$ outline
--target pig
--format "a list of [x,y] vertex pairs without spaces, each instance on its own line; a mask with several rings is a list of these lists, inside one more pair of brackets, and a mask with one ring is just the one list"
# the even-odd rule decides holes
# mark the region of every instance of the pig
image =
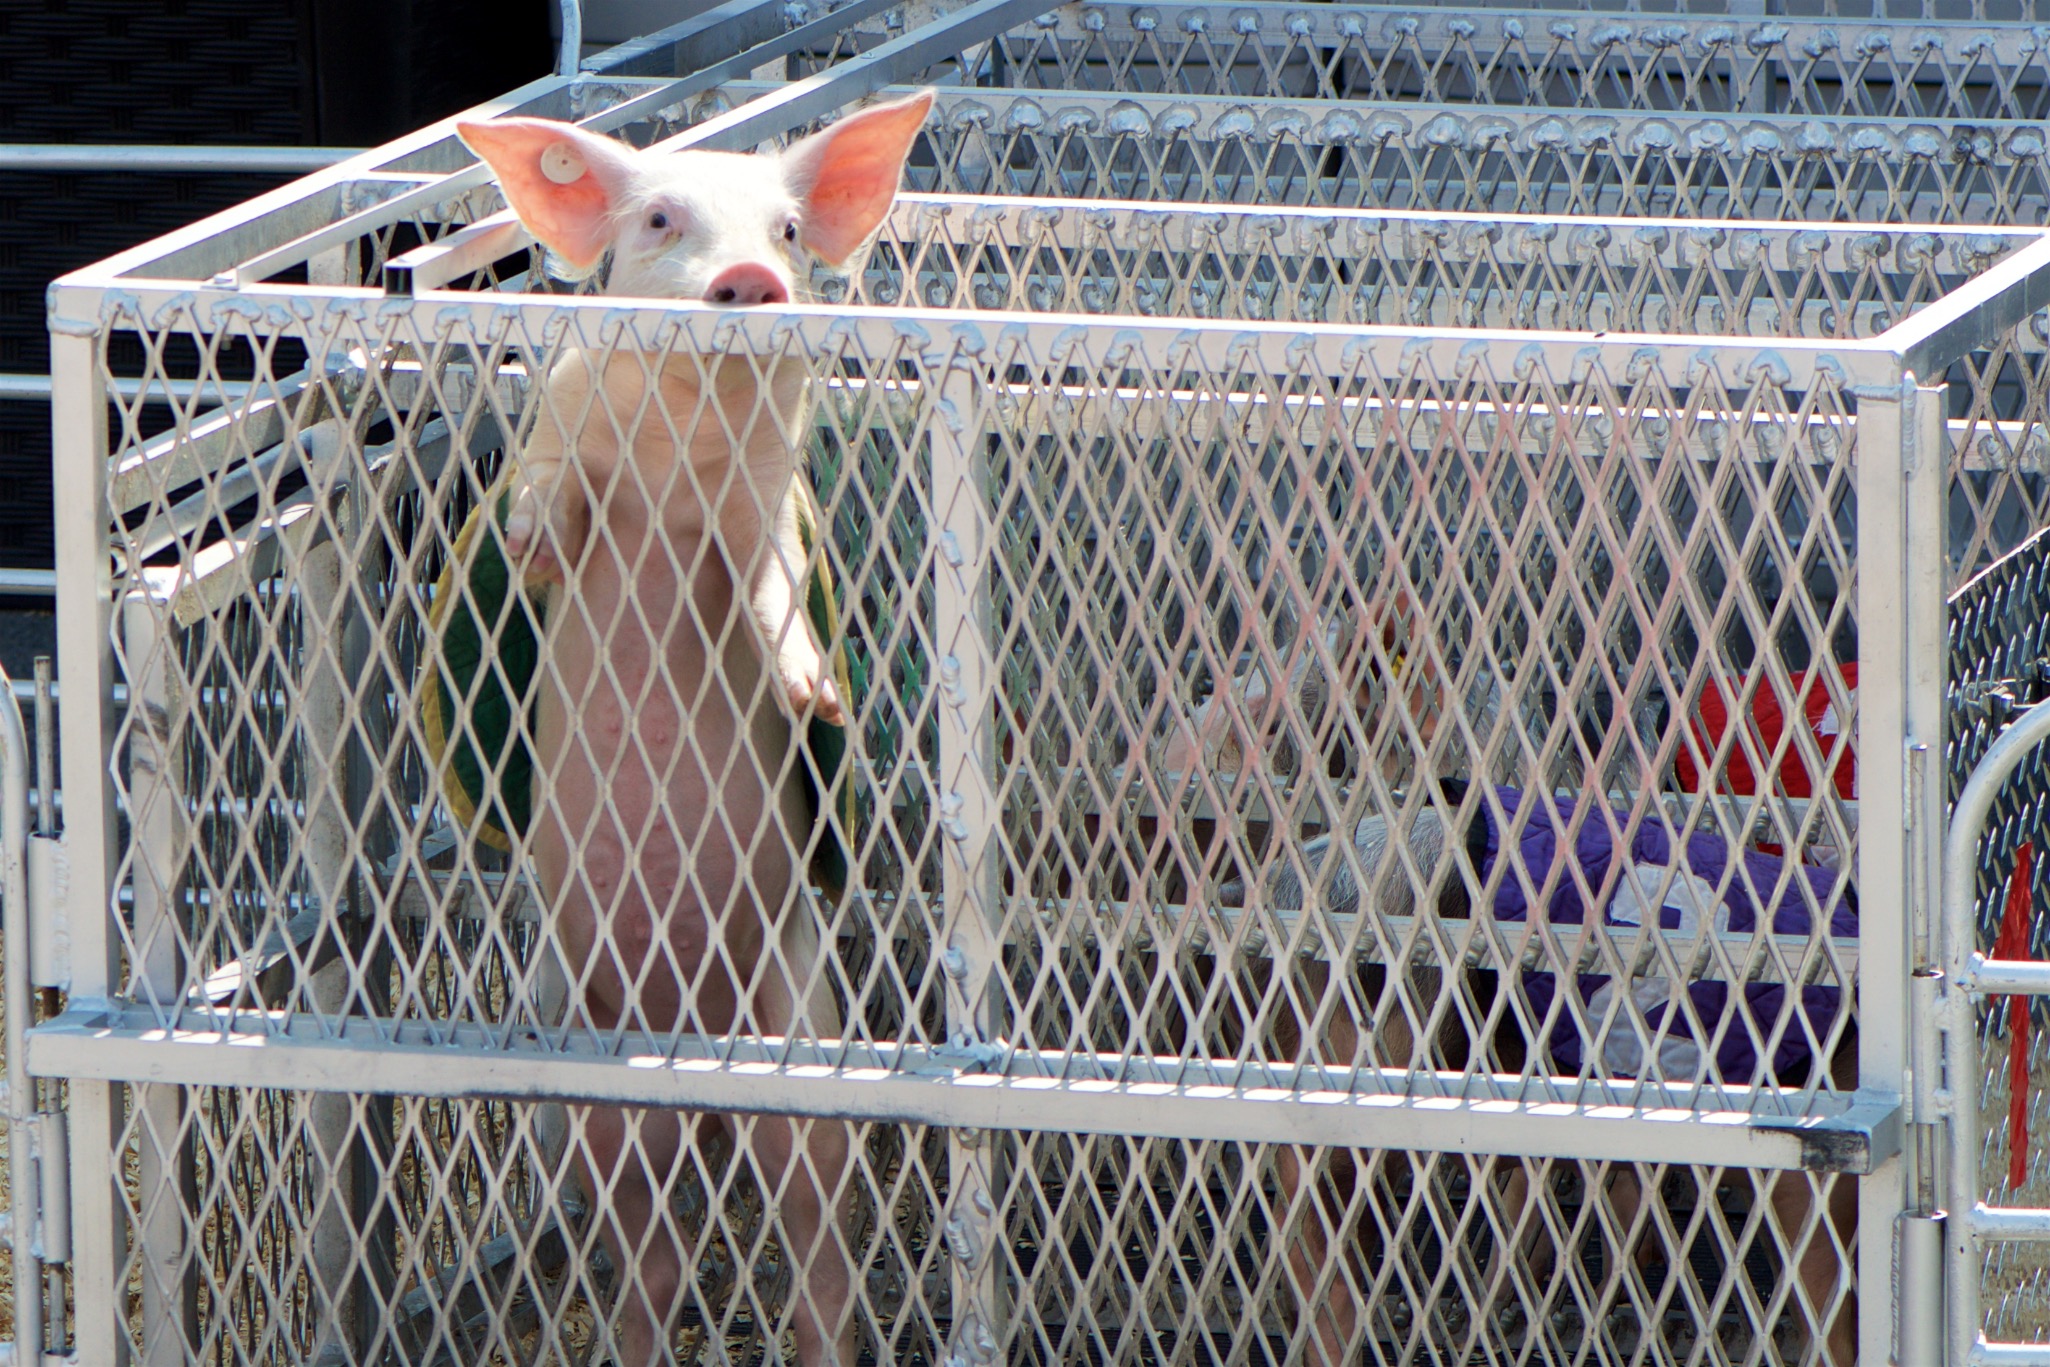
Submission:
[[[1344,735],[1337,711],[1342,702],[1359,718],[1378,719],[1382,700],[1400,691],[1422,747],[1431,747],[1445,713],[1443,672],[1432,653],[1418,651],[1422,627],[1406,593],[1391,598],[1371,600],[1348,618],[1332,620],[1321,626],[1323,653],[1313,650],[1310,632],[1295,632],[1295,646],[1284,658],[1267,653],[1174,725],[1160,746],[1152,772],[1163,785],[1199,784],[1206,775],[1226,795],[1251,788],[1261,770],[1277,790],[1292,787],[1307,771],[1293,734],[1327,738],[1333,753],[1318,757],[1330,763]],[[1407,731],[1392,724],[1384,734],[1367,729],[1386,782],[1400,785],[1415,775],[1417,758]],[[1501,711],[1501,689],[1493,673],[1480,667],[1468,689],[1468,713],[1475,735],[1486,741]],[[1338,666],[1335,681],[1323,660],[1328,656]],[[1370,648],[1378,636],[1380,651]]]
[[[1305,648],[1284,662],[1259,662],[1191,712],[1162,749],[1163,784],[1181,783],[1205,772],[1226,792],[1240,792],[1263,771],[1280,787],[1302,771],[1287,741],[1289,733],[1336,734],[1333,706],[1349,707],[1365,735],[1408,735],[1396,719],[1380,715],[1396,690],[1380,686],[1386,659],[1427,760],[1441,726],[1456,717],[1456,698],[1413,604],[1399,598],[1368,603],[1353,633],[1327,626],[1323,642],[1346,686],[1333,688],[1319,659]],[[1343,1265],[1366,1266],[1366,1248],[1402,1218],[1399,1209],[1372,1210],[1382,1193],[1370,1184],[1362,1201],[1354,1190],[1375,1160],[1363,1150],[1328,1153],[1314,1174],[1305,1151],[1280,1145],[1273,1160],[1280,1207],[1300,1214],[1286,1245],[1288,1276],[1300,1304],[1306,1361],[1333,1367],[1358,1359],[1365,1307],[1345,1270],[1324,1284],[1335,1242]],[[1741,857],[1750,870],[1737,886],[1781,897],[1782,932],[1804,933],[1807,911],[1798,891],[1772,892],[1807,878],[1818,905],[1831,907],[1833,878],[1810,866],[1783,880],[1779,858],[1730,847],[1711,832],[1665,836],[1664,863],[1633,862],[1634,848],[1623,849],[1603,919],[1615,927],[1662,926],[1676,947],[1733,925],[1723,884],[1693,870]],[[1395,821],[1371,811],[1351,828],[1352,859],[1327,868],[1334,838],[1326,833],[1304,842],[1296,859],[1270,855],[1262,877],[1232,877],[1216,887],[1216,902],[1235,909],[1256,901],[1270,912],[1358,915],[1371,889],[1378,917],[1415,916],[1418,890],[1408,868],[1390,867]],[[1414,1021],[1398,1004],[1377,1020],[1337,1010],[1313,1034],[1286,1001],[1274,1008],[1273,1043],[1279,1056],[1308,1063],[1492,1068],[1486,1039],[1443,1027],[1420,1043]],[[1474,916],[1471,893],[1490,890],[1489,822],[1458,776],[1439,775],[1437,801],[1411,806],[1405,845],[1440,921]],[[1857,1214],[1853,1181],[1793,1173],[1772,1176],[1759,1189],[1810,1305],[1824,1314],[1842,1270],[1838,1249],[1855,1245]],[[1508,1260],[1519,1260],[1525,1286],[1541,1285],[1559,1256],[1541,1219],[1531,1216],[1532,1172],[1517,1159],[1490,1164],[1491,1202],[1503,1227],[1519,1233],[1497,1243],[1477,1286],[1508,1288]],[[1703,1046],[1684,1030],[1658,1032],[1652,1059],[1627,1021],[1619,1020],[1600,1038],[1598,1076],[1657,1076],[1683,1086],[1704,1069]],[[1607,1164],[1600,1185],[1629,1256],[1643,1269],[1673,1255],[1654,1222],[1639,1220],[1648,1193],[1634,1164]],[[1855,1361],[1856,1298],[1840,1299],[1825,1323],[1808,1325],[1820,1361],[1840,1366]],[[1504,699],[1492,673],[1465,691],[1467,726],[1481,739],[1496,733]],[[1627,992],[1648,1023],[1687,991],[1656,973],[1627,980]],[[1856,1089],[1857,1029],[1851,1027],[1829,1056],[1801,1066],[1828,1070],[1836,1088]],[[1474,1016],[1490,1016],[1503,985],[1495,971],[1468,968],[1463,985]],[[1442,992],[1443,970],[1411,964],[1409,1006],[1422,1017]],[[1304,998],[1319,1002],[1332,991],[1327,964],[1298,964]],[[1590,1022],[1609,1020],[1618,988],[1613,982],[1591,992],[1582,1011]],[[1363,998],[1371,1003],[1389,996],[1388,971],[1375,964],[1363,970]],[[1526,1040],[1513,1012],[1502,1011],[1509,1056],[1547,1041]],[[1526,867],[1523,877],[1495,880],[1495,889],[1544,886],[1548,866]],[[1390,784],[1411,779],[1411,768],[1383,763]],[[1543,735],[1536,717],[1517,713],[1527,736]],[[1256,967],[1246,999],[1263,997]],[[1715,1034],[1726,1050],[1739,1026]],[[1612,818],[1617,831],[1628,825],[1626,808]],[[1582,834],[1564,848],[1599,843]],[[1467,810],[1464,832],[1447,826]],[[1833,916],[1839,936],[1856,930]]]
[[[837,1010],[822,986],[820,931],[795,894],[809,833],[793,738],[813,718],[844,725],[849,710],[801,604],[806,565],[797,525],[808,496],[795,449],[808,417],[802,361],[570,350],[542,381],[538,417],[514,457],[504,494],[503,539],[508,562],[552,588],[534,700],[534,789],[528,845],[569,973],[571,1006],[598,1033],[659,1038],[680,1027],[716,1033],[837,1035]],[[933,99],[928,92],[861,110],[775,154],[648,153],[556,121],[522,117],[458,123],[459,136],[490,165],[524,227],[573,273],[591,273],[610,254],[606,293],[741,308],[790,303],[805,253],[840,265],[880,226]],[[611,1321],[620,1367],[668,1363],[688,1255],[665,1205],[684,1151],[685,1116],[589,1108],[571,1159],[622,1287]],[[791,1275],[787,1322],[805,1367],[853,1367],[857,1339],[846,1206],[850,1164],[846,1127],[760,1116],[747,1126]]]

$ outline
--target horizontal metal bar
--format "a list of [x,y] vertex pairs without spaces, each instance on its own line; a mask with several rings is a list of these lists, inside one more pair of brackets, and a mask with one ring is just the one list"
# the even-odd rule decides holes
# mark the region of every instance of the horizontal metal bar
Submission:
[[2050,995],[2050,962],[1990,959],[1974,952],[1968,959],[1956,981],[1962,991],[1984,995]]
[[[1818,434],[1843,440],[1855,427],[1841,415],[1810,410],[1798,423],[1770,413],[1753,412],[1750,417],[1691,421],[1683,408],[1619,407],[1593,403],[1562,413],[1545,403],[1502,405],[1487,399],[1390,399],[1362,396],[1124,387],[1034,386],[1014,383],[994,386],[995,393],[1022,400],[1036,393],[1058,394],[1071,400],[1135,405],[1137,412],[1129,419],[1135,434],[1150,436],[1158,430],[1158,407],[1166,400],[1187,411],[1185,431],[1194,436],[1225,424],[1252,437],[1266,424],[1300,421],[1300,414],[1333,408],[1352,423],[1370,414],[1376,424],[1475,419],[1499,424],[1535,456],[1545,454],[1536,444],[1571,439],[1576,450],[1591,458],[1613,454],[1614,444],[1583,420],[1599,416],[1641,431],[1658,422],[1673,423],[1674,443],[1654,452],[1659,457],[1682,454],[1700,462],[1728,460],[1729,448],[1709,442],[1711,432],[1741,443],[1747,431],[1792,430],[1797,452],[1819,465],[1843,459],[1842,447],[1825,447]],[[1946,431],[1956,471],[2005,471],[2034,435],[2050,447],[2050,424],[1975,418],[1946,419]],[[404,359],[389,366],[381,380],[396,406],[404,410],[418,403],[423,366]],[[474,377],[460,362],[450,362],[436,373],[441,402],[458,411],[469,404]],[[496,370],[500,405],[517,410],[529,380],[524,365],[508,360]],[[821,394],[859,396],[876,387],[868,380],[834,376],[817,382]],[[1534,419],[1572,417],[1560,436],[1539,437]],[[887,382],[891,392],[913,398],[923,391],[921,380],[897,378]],[[2044,354],[2026,335],[2013,343],[2022,355]],[[1113,316],[1091,315],[1107,328],[1118,325]],[[116,497],[131,497],[117,474]],[[1502,440],[1504,432],[1489,430],[1486,440]],[[1196,815],[1212,815],[1206,806],[1197,806]]]
[[284,439],[286,414],[295,406],[301,423],[308,426],[326,416],[324,404],[307,404],[304,390],[311,376],[302,370],[267,384],[261,397],[248,402],[225,404],[144,443],[141,449],[121,458],[109,477],[109,500],[114,514],[126,514],[181,487],[227,468],[247,452],[265,450]]
[[[209,399],[224,400],[244,397],[254,386],[246,382],[155,378],[146,380],[121,376],[113,381],[112,387],[121,397],[132,398],[146,393],[152,398],[184,400],[199,395]],[[0,374],[0,401],[24,401],[47,402],[51,395],[51,378],[46,375],[22,374]]]
[[70,171],[155,173],[239,173],[300,175],[328,167],[369,150],[362,148],[253,146],[10,144],[0,142],[0,171]]
[[1967,1229],[1973,1238],[1991,1242],[2050,1242],[2050,1209],[2014,1207],[1992,1207],[1980,1201],[1961,1214]]
[[[0,567],[0,594],[12,594],[30,596],[54,595],[56,588],[55,571],[26,568]],[[33,683],[27,685],[33,695]]]
[[1735,16],[1725,13],[1604,13],[1565,9],[1524,9],[1493,5],[1293,5],[1194,0],[1163,7],[1157,0],[1089,0],[1054,10],[1052,33],[1064,39],[1133,32],[1160,33],[1163,39],[1201,31],[1234,41],[1253,37],[1276,42],[1316,43],[1348,38],[1414,46],[1426,53],[1458,44],[1485,55],[1514,45],[1527,48],[1536,63],[1558,48],[1596,54],[1613,47],[1692,58],[1723,51],[1752,63],[1769,53],[1781,61],[1808,61],[1837,53],[1849,70],[1892,53],[1911,77],[1928,80],[1945,68],[1947,48],[1956,48],[1958,64],[2024,64],[2041,59],[2041,30],[2035,23],[1974,20],[1967,26],[1918,20],[1828,16]]
[[[936,89],[936,119],[943,126],[982,125],[995,137],[1039,131],[1051,139],[1081,133],[1151,141],[1158,145],[1225,137],[1261,141],[1295,140],[1311,146],[1394,146],[1421,160],[1438,151],[1477,153],[1506,150],[1564,155],[1612,150],[1624,156],[1721,156],[1735,163],[1770,157],[1888,162],[1951,160],[1962,142],[1989,165],[2040,164],[2049,154],[2038,121],[1927,117],[1765,114],[1414,102],[1384,103],[1240,95],[941,86]],[[720,88],[730,100],[746,100],[782,88],[767,82],[735,81]]]
[[1660,218],[1635,215],[1503,213],[1464,214],[1442,210],[1288,204],[1203,203],[997,194],[932,193],[906,190],[895,197],[886,232],[912,232],[927,213],[970,214],[993,230],[1027,220],[1034,226],[1059,226],[1069,213],[1097,228],[1128,220],[1143,223],[1178,221],[1212,232],[1221,224],[1249,223],[1263,226],[1338,224],[1549,227],[1563,232],[1605,230],[1613,234],[1645,230],[1706,237],[1715,233],[1749,233],[1763,243],[1795,248],[1833,265],[1865,265],[1838,254],[1864,247],[1875,239],[1926,236],[1946,245],[1982,239],[2008,250],[2044,239],[2047,229],[2035,226],[1896,223],[1878,224],[1700,218]]
[[51,378],[46,375],[20,374],[0,374],[0,401],[15,400],[27,400],[47,402],[51,394]]
[[[1898,384],[1897,358],[1877,340],[1737,339],[1713,336],[1340,325],[917,309],[880,310],[809,304],[724,309],[692,302],[630,302],[610,297],[506,295],[434,290],[412,303],[421,335],[497,336],[504,327],[584,327],[593,337],[629,328],[649,337],[675,330],[675,343],[712,354],[743,349],[759,355],[781,354],[795,342],[810,348],[839,348],[848,337],[892,349],[915,347],[940,363],[951,352],[975,355],[1074,356],[1078,364],[1094,352],[1124,352],[1133,366],[1267,366],[1271,374],[1299,374],[1311,363],[1349,373],[1372,361],[1402,370],[1419,362],[1454,372],[1471,364],[1477,348],[1496,351],[1503,363],[1541,364],[1560,377],[1597,362],[1618,376],[1654,365],[1674,384],[1693,385],[1714,369],[1726,384],[1744,384],[1761,367],[1783,385],[1804,389],[1823,374],[1844,384]],[[187,290],[132,282],[121,296],[122,318],[146,323],[167,308],[204,326],[218,305],[241,311],[253,301],[300,301],[292,316],[277,312],[276,335],[309,338],[348,329],[374,291],[301,285]],[[61,282],[51,288],[53,326],[86,329],[136,324],[101,318],[102,291]]]
[[[704,1039],[689,1055],[609,1055],[540,1046],[485,1048],[450,1045],[453,1024],[294,1020],[287,1031],[165,1030],[139,1009],[115,1017],[77,1009],[29,1032],[28,1063],[33,1076],[388,1094],[400,1078],[409,1096],[557,1101],[802,1115],[1008,1130],[1267,1142],[1788,1169],[1864,1172],[1898,1147],[1898,1098],[1864,1095],[1833,1113],[1793,1117],[1550,1099],[1489,1098],[1319,1089],[1324,1070],[1017,1050],[985,1065],[933,1046]],[[1387,1069],[1390,1085],[1412,1088],[1433,1075]],[[1485,1080],[1451,1074],[1462,1087]]]
[[1972,1350],[1967,1361],[1975,1367],[2039,1367],[2050,1367],[2050,1343],[1994,1343],[1981,1340]]
[[1982,348],[2030,314],[2050,305],[2050,235],[2042,237],[1888,330],[1879,339],[1895,348],[1907,373],[1919,377],[1940,377],[1948,366],[1966,354]]

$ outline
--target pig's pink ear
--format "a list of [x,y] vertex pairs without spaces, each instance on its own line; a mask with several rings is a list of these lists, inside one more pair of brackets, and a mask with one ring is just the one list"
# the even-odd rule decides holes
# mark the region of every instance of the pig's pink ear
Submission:
[[613,236],[612,214],[631,182],[634,173],[631,150],[623,144],[558,121],[535,118],[508,118],[457,124],[458,135],[493,169],[508,201],[528,231],[574,268],[586,272],[596,265]]
[[804,206],[804,238],[806,246],[829,264],[840,265],[880,225],[897,192],[905,160],[932,107],[933,93],[925,90],[905,99],[864,109],[793,145],[781,155],[790,184]]

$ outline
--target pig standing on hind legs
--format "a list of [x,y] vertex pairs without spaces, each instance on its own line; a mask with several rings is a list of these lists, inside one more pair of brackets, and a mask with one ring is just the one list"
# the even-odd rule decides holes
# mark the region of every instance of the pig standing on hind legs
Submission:
[[[813,620],[832,593],[806,581],[820,519],[797,465],[808,417],[807,368],[801,359],[638,354],[569,350],[545,378],[536,419],[489,510],[503,525],[502,581],[522,573],[539,628],[532,700],[532,790],[471,803],[474,821],[517,806],[539,876],[569,974],[570,1011],[602,1036],[659,1040],[675,1032],[833,1035],[841,1026],[823,979],[818,928],[796,894],[814,825],[795,726],[845,727],[854,699],[826,659],[832,633]],[[555,121],[519,118],[461,124],[461,136],[490,164],[524,225],[569,267],[589,272],[611,253],[607,293],[742,307],[790,302],[805,252],[844,262],[882,222],[932,98],[923,94],[856,113],[775,155],[643,152]],[[610,1317],[620,1367],[669,1363],[683,1282],[695,1261],[667,1208],[693,1119],[670,1112],[589,1108],[571,1155],[621,1287]],[[852,1367],[856,1347],[846,1126],[761,1117],[737,1130],[754,1152],[790,1275],[787,1324],[804,1367]],[[450,701],[428,732],[470,743]]]

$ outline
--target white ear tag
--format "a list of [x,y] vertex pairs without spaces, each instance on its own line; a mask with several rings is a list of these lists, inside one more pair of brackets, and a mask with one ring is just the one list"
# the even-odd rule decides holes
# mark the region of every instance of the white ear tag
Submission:
[[567,142],[559,142],[549,146],[541,153],[539,161],[541,171],[548,180],[559,185],[571,184],[582,177],[586,170],[586,163]]

